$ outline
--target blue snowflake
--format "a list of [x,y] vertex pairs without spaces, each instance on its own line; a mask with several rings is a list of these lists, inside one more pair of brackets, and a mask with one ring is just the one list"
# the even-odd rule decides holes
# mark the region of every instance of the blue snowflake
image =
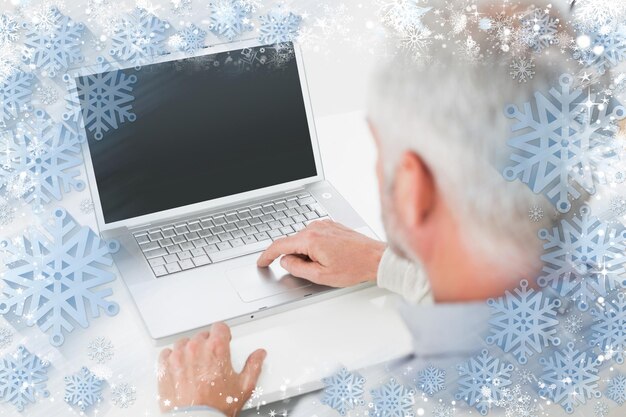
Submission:
[[11,43],[16,41],[18,37],[19,26],[16,20],[12,17],[6,14],[0,14],[0,45]]
[[54,212],[51,222],[46,225],[47,235],[38,230],[31,230],[21,238],[17,246],[8,240],[0,241],[0,249],[13,256],[2,277],[5,283],[3,290],[4,297],[0,301],[0,314],[12,312],[17,316],[26,318],[28,325],[38,324],[43,331],[50,332],[50,343],[55,346],[60,346],[64,341],[64,332],[71,332],[76,324],[86,329],[89,324],[89,314],[96,319],[102,310],[109,316],[117,314],[119,308],[117,303],[106,300],[113,292],[108,286],[116,277],[106,269],[112,265],[110,254],[119,250],[119,243],[112,241],[107,243],[100,239],[96,233],[88,227],[78,225],[75,221],[64,209],[58,208]]
[[592,309],[591,313],[594,318],[594,323],[591,328],[592,334],[589,343],[592,347],[596,346],[600,348],[606,358],[610,358],[614,357],[616,362],[621,365],[624,361],[624,353],[626,353],[626,296],[623,292],[617,293],[617,298],[606,301],[600,310]]
[[429,366],[418,373],[417,378],[417,388],[418,388],[425,393],[431,396],[440,391],[445,390],[445,377],[446,373],[444,370],[437,368],[433,366]]
[[216,0],[209,3],[210,15],[210,20],[209,29],[217,36],[226,38],[231,41],[236,37],[240,36],[243,32],[252,30],[252,26],[250,22],[250,16],[251,12],[250,8],[240,1],[236,0]]
[[365,404],[363,399],[365,379],[357,373],[352,373],[343,368],[330,377],[322,380],[325,386],[321,403],[329,406],[337,411],[343,416],[348,411],[360,405]]
[[82,62],[83,56],[80,50],[81,38],[85,29],[83,23],[76,23],[67,16],[61,14],[59,10],[53,7],[50,10],[53,20],[53,30],[47,30],[43,28],[39,28],[34,25],[25,25],[26,31],[25,42],[24,61],[32,64],[43,72],[41,74],[49,77],[55,77],[58,72],[62,70],[66,70],[70,64],[77,62]]
[[373,409],[370,415],[377,417],[414,417],[415,413],[413,409],[416,391],[398,383],[394,378],[391,378],[388,383],[383,385],[377,389],[371,390]]
[[551,17],[547,11],[539,9],[534,9],[521,19],[522,29],[520,35],[524,43],[525,43],[536,52],[541,52],[545,48],[551,45],[558,43],[557,34],[559,19]]
[[[5,177],[4,184],[7,194],[12,197],[23,198],[38,209],[53,199],[61,200],[64,192],[68,192],[73,188],[79,191],[83,190],[86,184],[82,181],[76,178],[80,173],[79,168],[82,164],[80,145],[76,142],[71,134],[65,129],[63,124],[56,124],[43,110],[37,110],[34,116],[18,124],[17,128],[8,133],[4,143],[6,151],[0,171],[0,177]],[[15,193],[8,184],[16,178],[21,178],[24,182]]]
[[561,342],[556,335],[556,328],[559,323],[556,317],[558,308],[561,304],[560,300],[547,298],[543,294],[528,287],[528,281],[522,280],[519,288],[515,288],[514,292],[506,291],[505,295],[497,299],[489,299],[488,304],[493,312],[490,321],[490,334],[486,339],[488,344],[496,344],[505,352],[512,352],[520,364],[526,364],[529,356],[536,352],[540,353],[542,349],[550,344],[557,345]]
[[8,402],[14,405],[18,411],[22,411],[25,405],[36,402],[37,396],[49,397],[49,392],[46,388],[48,363],[43,361],[37,356],[31,353],[23,346],[19,346],[17,350],[14,354],[8,354],[3,357],[0,363],[0,397],[4,402]]
[[593,397],[598,398],[602,395],[598,388],[599,377],[597,373],[598,362],[586,353],[576,350],[573,343],[569,343],[564,350],[558,350],[548,358],[540,358],[540,362],[543,367],[544,373],[541,377],[539,394],[561,405],[567,413],[572,413],[576,404],[585,404],[587,399]]
[[136,116],[132,111],[132,105],[135,99],[132,93],[134,85],[137,81],[137,75],[127,75],[124,71],[116,70],[100,56],[99,56],[97,68],[94,74],[73,78],[68,75],[63,77],[68,85],[68,94],[66,98],[66,111],[64,118],[91,132],[96,140],[101,140],[110,129],[117,129],[119,125],[127,121],[132,122],[136,120]]
[[580,192],[574,187],[574,183],[590,193],[595,193],[594,178],[596,166],[604,162],[606,155],[597,155],[593,153],[605,148],[612,139],[616,121],[626,118],[626,109],[620,105],[610,106],[594,103],[596,94],[572,88],[574,79],[570,74],[562,74],[559,81],[560,89],[552,88],[547,96],[539,92],[535,93],[534,103],[526,102],[522,111],[514,104],[505,106],[505,116],[518,121],[512,127],[512,133],[517,134],[508,140],[508,145],[516,151],[510,157],[514,164],[505,168],[503,174],[507,180],[512,181],[519,177],[523,183],[527,183],[534,193],[544,192],[560,212],[566,213],[572,207],[567,197],[580,198]]
[[111,36],[112,42],[110,53],[115,58],[132,64],[136,66],[140,66],[148,62],[154,58],[167,52],[164,43],[166,30],[170,27],[169,23],[158,18],[144,9],[140,8],[135,8],[132,13],[124,15]]
[[601,29],[585,36],[589,39],[589,45],[581,48],[578,44],[574,49],[573,57],[586,66],[595,68],[602,75],[606,70],[616,66],[626,58],[626,27],[620,25],[617,29],[605,31]]
[[457,400],[463,400],[469,405],[476,408],[482,415],[486,415],[496,402],[501,400],[502,396],[502,389],[511,385],[511,373],[514,369],[513,365],[499,359],[491,356],[487,349],[483,349],[479,355],[473,357],[467,362],[457,367],[459,375],[459,387],[455,396]]
[[298,35],[300,26],[302,19],[301,17],[290,12],[288,12],[279,7],[277,7],[265,15],[260,16],[261,23],[259,41],[265,44],[272,44],[289,42],[294,40]]
[[9,121],[16,119],[20,113],[31,109],[30,102],[32,95],[32,89],[34,77],[32,74],[19,71],[15,71],[3,81],[0,81],[0,126]]
[[598,296],[606,296],[611,292],[624,286],[623,275],[625,271],[626,231],[620,231],[592,216],[588,205],[580,208],[580,216],[576,216],[569,220],[564,219],[550,232],[546,229],[541,229],[538,234],[539,238],[547,242],[543,245],[545,252],[541,259],[544,265],[541,274],[536,280],[540,287],[550,286],[562,296],[574,300],[581,311],[587,310],[591,301],[595,300]]
[[83,411],[102,400],[102,380],[95,375],[87,368],[83,367],[78,373],[65,377],[65,401],[72,406],[78,406],[81,411]]
[[606,393],[607,398],[611,399],[617,403],[621,406],[626,400],[626,376],[622,374],[618,374],[613,378],[609,381]]
[[194,24],[191,25],[178,32],[171,38],[170,42],[175,48],[188,54],[193,54],[204,47],[204,44],[207,32],[199,28]]

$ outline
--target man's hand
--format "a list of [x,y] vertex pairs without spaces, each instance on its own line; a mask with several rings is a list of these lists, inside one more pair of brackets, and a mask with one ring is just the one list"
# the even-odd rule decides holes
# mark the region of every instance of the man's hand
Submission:
[[160,356],[159,388],[160,403],[163,413],[177,407],[178,408],[203,405],[215,408],[229,417],[236,416],[249,398],[256,385],[266,353],[262,348],[250,354],[241,373],[236,373],[232,368],[229,345],[231,337],[230,328],[222,323],[215,323],[209,332],[200,332],[191,339],[183,338],[176,342],[173,349],[164,349]]
[[295,235],[276,240],[260,257],[257,262],[258,267],[267,267],[277,258],[282,255],[280,262],[282,267],[296,277],[300,277],[316,283],[336,287],[345,287],[376,279],[378,266],[386,245],[382,242],[371,239],[344,226],[328,220],[314,222]]

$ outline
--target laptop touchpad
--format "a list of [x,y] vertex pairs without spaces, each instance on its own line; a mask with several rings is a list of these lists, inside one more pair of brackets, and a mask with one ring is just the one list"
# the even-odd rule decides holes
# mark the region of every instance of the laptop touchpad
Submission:
[[310,281],[294,277],[279,265],[279,262],[274,262],[269,268],[258,268],[255,263],[235,268],[227,271],[227,277],[236,290],[241,299],[245,302],[250,302],[282,293],[313,285]]

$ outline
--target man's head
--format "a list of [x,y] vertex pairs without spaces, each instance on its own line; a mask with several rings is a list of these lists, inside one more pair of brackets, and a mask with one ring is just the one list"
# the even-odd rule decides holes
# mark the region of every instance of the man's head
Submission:
[[[561,53],[553,50],[535,56],[535,76],[526,83],[519,83],[509,75],[509,60],[498,54],[489,54],[481,32],[471,35],[485,53],[478,64],[464,61],[451,46],[433,53],[432,64],[418,66],[401,55],[377,72],[371,93],[368,117],[379,149],[378,167],[384,218],[390,244],[401,255],[421,263],[428,273],[435,298],[440,301],[478,299],[501,294],[503,290],[515,286],[521,278],[533,278],[540,269],[541,243],[537,237],[537,229],[548,226],[552,218],[548,202],[519,181],[507,182],[501,174],[510,154],[506,143],[512,123],[504,114],[504,107],[509,103],[520,104],[531,100],[535,91],[547,91],[560,75],[571,70]],[[528,210],[535,205],[542,207],[548,215],[537,224],[528,219]]]

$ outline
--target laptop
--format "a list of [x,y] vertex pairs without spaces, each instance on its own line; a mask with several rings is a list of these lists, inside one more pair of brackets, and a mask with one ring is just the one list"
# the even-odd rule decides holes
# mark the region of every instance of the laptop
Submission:
[[[324,177],[302,57],[296,44],[262,45],[250,41],[206,48],[198,56],[168,57],[142,67],[101,70],[78,74],[74,80],[81,105],[87,139],[83,151],[99,229],[104,239],[117,239],[122,248],[112,256],[152,339],[161,339],[198,329],[220,320],[234,325],[361,288],[368,284],[345,289],[330,288],[291,276],[276,261],[268,268],[257,268],[256,259],[272,242],[305,229],[312,222],[330,218],[371,237],[376,235]],[[108,125],[93,128],[94,113],[85,102],[98,82],[113,88],[118,110],[104,108],[101,117]]]

